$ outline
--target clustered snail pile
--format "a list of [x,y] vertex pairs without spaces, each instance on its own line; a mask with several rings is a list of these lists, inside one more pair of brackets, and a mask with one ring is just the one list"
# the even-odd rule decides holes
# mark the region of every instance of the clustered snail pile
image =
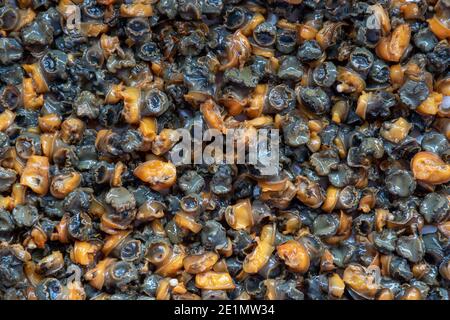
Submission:
[[[450,207],[449,203],[450,159],[450,0],[419,0],[365,1],[347,0],[3,0],[0,11],[0,299],[56,300],[113,299],[407,299],[449,299],[450,267]],[[280,129],[279,175],[265,176],[254,164],[196,164],[175,166],[168,155],[178,141],[177,128],[191,129],[203,119],[201,131],[211,127],[225,134],[227,130],[241,128],[251,135],[264,128]]]

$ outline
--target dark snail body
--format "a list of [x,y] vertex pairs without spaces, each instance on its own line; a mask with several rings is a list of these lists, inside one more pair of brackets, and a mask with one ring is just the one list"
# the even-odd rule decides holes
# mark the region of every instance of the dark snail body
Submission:
[[[172,0],[108,0],[60,1],[36,0],[0,2],[0,299],[59,300],[109,299],[114,300],[258,299],[279,300],[385,300],[449,300],[450,174],[450,45],[450,1]],[[250,160],[252,139],[265,129],[279,129],[279,161],[268,164],[278,174],[266,175],[261,152],[254,163],[238,161],[241,153],[221,162],[199,161],[197,150],[187,156],[186,164],[175,165],[175,151],[180,144],[179,128],[204,134],[211,128],[226,137],[231,131],[245,147],[243,157]],[[226,139],[210,156],[219,161],[219,151],[229,151]],[[276,139],[276,135],[256,141],[259,148]],[[192,146],[207,146],[196,136]],[[81,15],[72,21],[74,6]]]

